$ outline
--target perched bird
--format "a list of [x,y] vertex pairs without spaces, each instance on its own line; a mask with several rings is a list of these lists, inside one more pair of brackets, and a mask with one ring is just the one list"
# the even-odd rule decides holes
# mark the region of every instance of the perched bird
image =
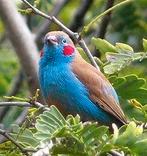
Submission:
[[90,64],[85,61],[80,55],[76,49],[72,41],[67,34],[61,31],[54,31],[46,34],[44,41],[44,46],[42,51],[40,60],[39,65],[39,79],[42,92],[45,98],[48,105],[55,105],[65,116],[69,114],[73,114],[74,115],[79,114],[83,121],[97,121],[103,124],[110,125],[115,122],[119,126],[127,123],[126,119],[122,110],[120,107],[118,97],[113,87],[112,86],[102,73]]

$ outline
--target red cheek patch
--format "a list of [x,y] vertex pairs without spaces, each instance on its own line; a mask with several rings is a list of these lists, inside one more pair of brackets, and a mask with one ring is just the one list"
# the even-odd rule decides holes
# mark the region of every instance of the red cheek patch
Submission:
[[75,50],[72,46],[68,45],[66,46],[64,46],[63,52],[65,56],[68,56],[73,54]]
[[40,50],[40,57],[44,56],[43,55],[43,50],[44,49]]

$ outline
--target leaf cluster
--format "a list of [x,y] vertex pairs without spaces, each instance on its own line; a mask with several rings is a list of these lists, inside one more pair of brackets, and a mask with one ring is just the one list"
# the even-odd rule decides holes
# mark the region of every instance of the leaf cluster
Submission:
[[[49,111],[45,111],[37,117],[35,124],[35,128],[31,129],[32,128],[23,129],[15,125],[13,129],[13,133],[11,133],[11,136],[26,149],[34,149],[38,150],[42,148],[42,145],[48,144],[48,150],[51,155],[59,155],[57,154],[68,155],[90,156],[97,155],[104,155],[112,150],[123,151],[127,154],[138,155],[142,154],[147,147],[146,131],[143,133],[143,126],[138,126],[133,122],[118,129],[116,125],[113,125],[114,134],[111,134],[108,127],[104,126],[98,126],[98,123],[92,122],[81,123],[80,118],[78,115],[74,117],[70,115],[65,119],[55,106],[51,106]],[[1,155],[11,152],[17,151],[21,155],[19,150],[10,142],[5,143],[0,145],[0,153]],[[9,143],[9,148],[7,147]]]

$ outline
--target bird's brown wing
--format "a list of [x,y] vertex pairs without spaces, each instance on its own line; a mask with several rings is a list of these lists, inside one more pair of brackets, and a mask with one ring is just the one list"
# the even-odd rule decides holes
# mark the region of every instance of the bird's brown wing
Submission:
[[72,69],[74,73],[77,77],[87,88],[90,94],[90,97],[92,101],[96,104],[99,104],[100,107],[107,112],[112,115],[116,118],[122,123],[124,124],[128,122],[127,121],[122,110],[111,92],[112,87],[108,80],[107,80],[103,74],[90,64],[85,61],[80,55],[77,51],[76,57],[73,62],[72,65]]

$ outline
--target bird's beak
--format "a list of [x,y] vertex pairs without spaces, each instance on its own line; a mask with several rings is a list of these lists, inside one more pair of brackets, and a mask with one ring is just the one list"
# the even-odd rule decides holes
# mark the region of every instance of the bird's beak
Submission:
[[53,36],[47,36],[47,42],[50,44],[57,45],[58,44],[58,40],[57,40],[56,36],[52,35]]

